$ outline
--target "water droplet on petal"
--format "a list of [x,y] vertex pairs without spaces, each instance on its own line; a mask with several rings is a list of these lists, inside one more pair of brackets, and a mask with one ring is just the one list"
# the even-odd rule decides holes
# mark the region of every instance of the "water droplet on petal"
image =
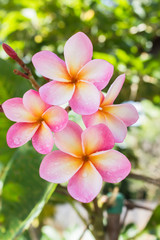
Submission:
[[85,173],[82,174],[82,177],[85,178],[89,175],[85,172]]
[[15,139],[13,140],[16,145],[22,144],[20,143],[22,142],[20,138],[16,137],[17,138],[13,138]]
[[117,177],[117,182],[119,182],[123,179],[120,177],[118,179]]

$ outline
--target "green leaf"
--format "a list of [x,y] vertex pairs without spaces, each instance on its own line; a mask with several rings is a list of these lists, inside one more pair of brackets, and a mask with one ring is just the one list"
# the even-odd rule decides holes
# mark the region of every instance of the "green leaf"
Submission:
[[94,52],[93,55],[94,58],[97,59],[102,59],[107,61],[114,65],[116,65],[117,64],[116,59],[114,56],[106,53],[96,52]]
[[160,216],[160,205],[158,205],[154,210],[147,224],[143,230],[142,230],[132,238],[137,240],[141,239],[139,237],[146,233],[150,233],[155,235],[155,233],[157,237],[160,237],[160,231],[159,233],[160,224],[160,220],[159,222]]
[[[18,67],[17,66],[11,59],[10,63],[1,59],[0,60],[0,104],[1,104],[5,101],[10,98],[17,97],[22,97],[26,90],[28,90],[31,86],[28,80],[21,78],[23,77],[17,76],[13,73],[13,69]],[[0,145],[1,143],[0,152],[0,161],[2,165],[6,165],[15,151],[15,149],[11,149],[7,146],[6,139],[6,135],[8,130],[12,123],[13,122],[9,121],[3,113],[0,113]]]
[[9,240],[13,239],[21,233],[41,211],[55,189],[57,184],[52,184],[45,181],[40,178],[39,173],[39,166],[42,159],[43,155],[38,154],[34,149],[27,146],[24,146],[19,149],[14,155],[7,169],[2,194],[2,208],[0,214],[0,240]]
[[158,205],[153,212],[152,216],[151,217],[144,230],[144,231],[148,230],[146,231],[150,231],[155,230],[159,225],[160,227],[160,220],[159,222],[160,216],[160,205]]

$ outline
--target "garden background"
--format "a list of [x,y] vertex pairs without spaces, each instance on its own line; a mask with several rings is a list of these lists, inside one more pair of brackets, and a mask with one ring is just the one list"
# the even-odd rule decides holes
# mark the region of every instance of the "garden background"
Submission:
[[[104,195],[118,187],[120,192],[124,195],[125,199],[131,199],[140,201],[142,206],[146,206],[146,203],[150,203],[150,216],[144,221],[146,226],[142,231],[134,221],[126,222],[119,239],[123,240],[134,239],[148,239],[153,240],[160,239],[160,207],[159,203],[160,195],[160,143],[160,4],[159,0],[61,0],[0,0],[0,44],[4,42],[10,45],[31,69],[39,84],[43,84],[47,81],[36,73],[31,62],[32,55],[41,50],[51,50],[63,59],[63,48],[66,40],[76,32],[81,31],[88,35],[94,46],[93,58],[105,59],[114,65],[114,74],[109,84],[103,91],[106,91],[115,78],[120,74],[125,73],[126,77],[125,83],[116,102],[131,101],[138,110],[140,117],[137,123],[130,128],[126,140],[121,144],[117,144],[118,150],[125,154],[132,163],[132,172],[142,178],[136,181],[135,176],[128,177],[119,184],[114,185],[106,183],[103,189]],[[34,151],[30,143],[18,149],[10,149],[6,143],[6,134],[9,127],[12,123],[0,112],[0,174],[1,180],[0,185],[1,189],[0,202],[1,211],[0,216],[0,239],[10,240],[14,239],[23,240],[66,240],[70,239],[78,240],[85,229],[85,225],[73,221],[71,225],[59,228],[55,223],[55,217],[57,213],[57,206],[70,206],[75,212],[77,218],[86,217],[85,209],[66,195],[62,186],[55,189],[55,185],[47,183],[39,177],[38,170],[42,156]],[[29,81],[13,73],[13,69],[21,69],[13,60],[9,58],[0,45],[0,105],[9,98],[16,97],[22,97],[25,92],[31,88]],[[70,111],[70,117],[82,125],[82,120]],[[94,239],[87,229],[81,238],[85,240],[85,235],[89,234],[86,239]],[[69,217],[70,210],[64,214],[64,218]],[[142,181],[143,175],[149,177]]]

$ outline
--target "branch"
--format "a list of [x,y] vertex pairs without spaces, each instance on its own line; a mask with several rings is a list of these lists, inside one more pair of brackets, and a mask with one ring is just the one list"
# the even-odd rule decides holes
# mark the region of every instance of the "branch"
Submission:
[[153,211],[155,209],[152,209],[152,208],[137,204],[132,201],[128,200],[125,200],[125,205],[129,211],[130,210],[131,210],[135,208],[139,208],[144,209],[149,211]]
[[121,230],[122,229],[124,225],[126,218],[128,214],[128,211],[133,209],[136,208],[144,209],[150,211],[151,211],[155,210],[149,207],[144,206],[137,204],[130,200],[125,200],[124,204],[126,207],[126,211],[123,219],[120,225]]
[[153,179],[153,178],[138,174],[134,173],[131,173],[127,176],[130,178],[132,178],[138,180],[144,181],[154,185],[156,185],[160,187],[160,179]]

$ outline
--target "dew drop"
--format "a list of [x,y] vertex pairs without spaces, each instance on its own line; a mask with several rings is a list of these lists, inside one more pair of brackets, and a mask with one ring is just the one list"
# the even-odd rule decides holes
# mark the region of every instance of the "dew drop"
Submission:
[[82,176],[84,178],[85,178],[89,175],[87,173],[83,173]]
[[22,144],[20,143],[22,142],[20,138],[16,138],[13,140],[16,145]]
[[117,177],[117,182],[119,182],[123,179],[120,177],[118,179]]

